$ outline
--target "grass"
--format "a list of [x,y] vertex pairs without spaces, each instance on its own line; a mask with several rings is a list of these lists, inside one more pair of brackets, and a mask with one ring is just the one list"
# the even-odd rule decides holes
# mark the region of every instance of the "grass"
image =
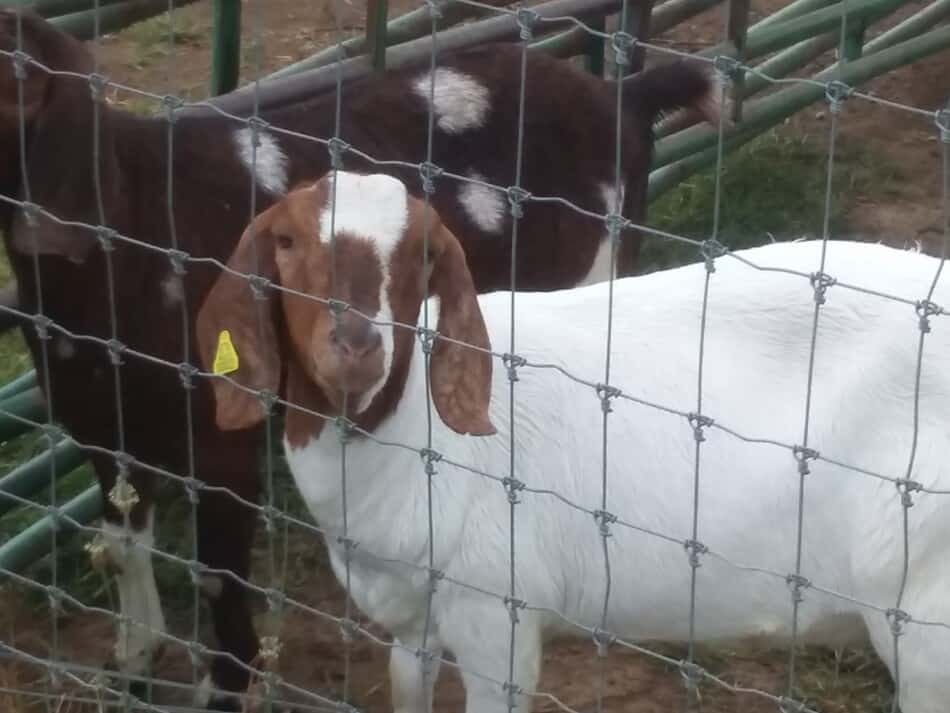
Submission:
[[132,25],[123,34],[123,40],[129,43],[132,51],[132,61],[135,69],[144,69],[156,61],[161,61],[172,53],[172,39],[174,46],[187,45],[197,45],[206,41],[206,34],[199,31],[193,19],[179,13],[174,13],[174,19],[167,13]]
[[[824,137],[792,137],[773,129],[725,158],[720,182],[721,202],[719,241],[733,250],[766,244],[770,241],[822,236],[827,178],[827,151]],[[878,197],[890,197],[899,190],[901,170],[859,145],[841,139],[837,153],[833,175],[829,219],[830,234],[834,236],[849,233],[847,215],[857,196],[872,193]],[[649,209],[648,226],[698,240],[706,239],[712,234],[716,187],[715,168],[694,176],[652,203]],[[697,247],[654,236],[644,236],[641,255],[641,268],[646,272],[699,261]]]

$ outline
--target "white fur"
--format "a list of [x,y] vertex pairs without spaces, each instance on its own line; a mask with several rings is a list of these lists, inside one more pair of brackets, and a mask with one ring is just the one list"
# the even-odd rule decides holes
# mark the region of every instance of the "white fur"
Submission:
[[[611,261],[612,245],[609,235],[605,234],[599,246],[587,275],[578,283],[579,287],[610,280],[611,275]],[[612,183],[601,183],[600,190],[606,214],[622,213],[624,197],[624,183],[622,179],[619,194]],[[616,270],[614,265],[613,276],[616,277]]]
[[154,509],[148,512],[147,525],[140,531],[129,530],[131,540],[126,544],[124,527],[107,522],[103,524],[103,534],[109,557],[117,566],[116,580],[119,596],[120,612],[124,616],[119,625],[115,649],[116,660],[122,672],[138,674],[145,672],[162,642],[161,636],[167,630],[153,573],[150,548],[154,547]]
[[[502,232],[506,207],[506,200],[503,192],[475,183],[463,182],[459,188],[459,202],[473,223],[486,233],[498,234]],[[477,181],[485,181],[484,177],[476,172],[470,170],[468,177]]]
[[330,177],[330,188],[326,205],[320,215],[320,240],[328,243],[331,238],[331,231],[369,239],[379,258],[383,277],[379,294],[380,310],[376,315],[365,315],[375,320],[382,339],[383,359],[383,375],[361,398],[356,412],[364,411],[383,387],[390,370],[393,358],[394,342],[392,322],[393,318],[389,297],[390,273],[389,266],[393,251],[404,235],[408,222],[408,195],[403,183],[392,177],[384,174],[363,175],[340,171]]
[[[487,87],[471,76],[450,68],[441,67],[435,70],[435,83],[432,95],[432,106],[438,128],[449,134],[457,134],[484,126],[490,107],[490,93]],[[414,92],[428,104],[430,99],[432,76],[430,72],[426,72],[417,78],[413,83]]]
[[[608,511],[629,523],[679,539],[673,543],[613,523],[608,541],[613,585],[606,628],[633,640],[683,640],[687,635],[691,571],[682,542],[691,536],[695,441],[685,418],[615,398],[608,422]],[[910,456],[918,319],[912,306],[838,287],[830,287],[819,321],[809,445],[830,458],[902,478]],[[703,411],[717,422],[750,436],[800,443],[814,302],[809,282],[798,275],[757,271],[731,258],[721,258],[712,277],[706,332]],[[418,453],[357,439],[347,447],[349,537],[356,539],[350,590],[359,608],[409,646],[418,645],[425,620],[428,552],[426,479]],[[552,610],[588,627],[599,626],[606,584],[601,539],[594,518],[547,495],[522,491],[515,515],[516,596],[537,608],[519,611],[514,680],[527,691],[536,689],[542,635],[571,629]],[[786,573],[794,572],[799,474],[790,450],[742,441],[720,430],[707,428],[701,450],[698,539],[729,562]],[[895,485],[817,461],[806,479],[802,574],[816,584],[886,609],[895,605],[902,568],[902,511]],[[612,383],[627,394],[689,412],[695,409],[703,264],[615,281]],[[551,490],[592,511],[601,508],[601,404],[593,390],[549,369],[525,367],[515,387],[515,476],[530,487]],[[452,578],[503,596],[509,589],[509,502],[500,483],[442,463],[433,482],[434,566]],[[606,283],[578,289],[518,296],[517,352],[531,361],[554,363],[593,383],[602,380]],[[704,642],[762,633],[784,638],[790,633],[792,605],[786,580],[734,566],[706,554],[697,573],[696,637]],[[445,581],[434,594],[429,648],[452,650],[460,667],[501,681],[508,680],[509,614],[501,601]],[[902,607],[919,620],[950,622],[950,570],[945,559],[950,533],[950,498],[917,493],[909,513],[911,536],[909,579]],[[912,478],[931,488],[950,488],[950,317],[939,316],[927,337],[920,393],[920,436]],[[845,281],[917,300],[925,295],[938,263],[934,258],[881,246],[832,241],[826,271]],[[946,664],[950,630],[908,624],[900,641],[903,713],[940,713],[950,696]],[[300,449],[285,448],[297,485],[316,519],[333,534],[341,530],[340,449],[333,428]],[[494,362],[491,413],[497,436],[466,438],[451,432],[433,412],[433,447],[455,461],[500,476],[508,476],[510,427],[507,371]],[[835,643],[851,620],[863,618],[876,651],[893,670],[892,635],[883,614],[807,588],[800,612],[800,630],[807,641]],[[405,393],[395,412],[374,433],[380,440],[422,446],[427,442],[422,360],[414,353]],[[773,244],[739,253],[755,263],[813,272],[819,264],[819,242]],[[494,349],[507,348],[510,296],[502,291],[479,298]],[[468,712],[504,709],[505,692],[475,676],[464,674]],[[392,667],[394,690],[409,690],[418,670],[398,660]],[[344,550],[332,534],[327,539],[333,569],[342,577]],[[950,306],[950,283],[942,281],[933,300]],[[418,695],[406,707],[420,712]]]
[[161,284],[163,298],[163,302],[166,308],[170,309],[181,305],[184,299],[184,287],[182,277],[176,274],[170,274]]
[[281,196],[286,193],[288,180],[288,158],[280,146],[278,140],[273,136],[265,131],[258,131],[259,144],[255,154],[252,144],[252,130],[248,127],[236,130],[233,134],[239,157],[249,171],[254,175],[259,186],[268,192],[276,196]]

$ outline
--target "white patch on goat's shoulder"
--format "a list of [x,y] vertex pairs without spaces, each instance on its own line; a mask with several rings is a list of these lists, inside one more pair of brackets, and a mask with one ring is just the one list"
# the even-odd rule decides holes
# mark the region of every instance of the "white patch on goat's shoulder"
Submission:
[[161,283],[164,304],[166,308],[172,308],[181,304],[184,299],[184,287],[181,275],[172,274]]
[[382,276],[379,299],[380,309],[376,315],[366,315],[375,320],[381,335],[384,362],[382,376],[362,397],[358,406],[358,412],[364,411],[382,388],[389,376],[394,353],[393,316],[389,298],[389,286],[391,281],[390,262],[393,251],[405,233],[408,223],[408,194],[404,184],[396,178],[383,174],[364,175],[339,171],[330,180],[328,202],[320,216],[320,240],[329,242],[332,230],[336,233],[345,233],[368,239],[374,246],[380,261]]
[[[476,183],[465,182],[460,186],[458,200],[470,219],[484,232],[498,234],[502,233],[506,203],[501,191]],[[485,178],[478,173],[470,171],[467,176],[475,181],[485,182]]]
[[273,195],[280,196],[286,194],[288,181],[288,159],[275,137],[265,131],[258,130],[257,134],[259,142],[255,153],[252,143],[252,131],[248,126],[234,132],[234,138],[240,158],[250,173],[254,175],[259,186]]
[[71,339],[62,334],[56,341],[56,356],[62,360],[67,360],[73,358],[76,352],[76,348]]
[[[576,286],[583,286],[608,281],[611,277],[612,247],[610,236],[605,234],[599,246],[587,275]],[[625,195],[623,178],[621,184],[619,195],[613,183],[601,183],[600,190],[604,212],[608,214],[622,213],[623,204]]]
[[413,83],[413,90],[428,104],[431,92],[433,110],[438,128],[449,134],[456,134],[483,126],[490,108],[490,92],[486,86],[473,77],[453,69],[443,67],[435,70],[434,92],[432,85],[432,72],[426,72],[418,77]]

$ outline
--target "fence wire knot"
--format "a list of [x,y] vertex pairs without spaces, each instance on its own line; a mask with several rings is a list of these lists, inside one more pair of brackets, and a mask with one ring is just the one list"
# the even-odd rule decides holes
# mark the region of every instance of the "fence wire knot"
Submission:
[[44,509],[45,513],[49,516],[53,529],[57,531],[61,529],[62,523],[64,517],[62,509],[56,505],[47,505]]
[[175,275],[183,276],[187,273],[186,262],[190,259],[190,255],[188,253],[178,249],[169,249],[166,253],[171,264],[172,270]]
[[127,349],[126,345],[116,339],[112,338],[107,341],[106,345],[112,365],[117,367],[123,365],[122,355]]
[[825,93],[826,99],[829,103],[829,110],[833,113],[838,113],[844,101],[848,99],[855,90],[845,83],[838,80],[833,80],[827,84]]
[[900,495],[902,507],[908,509],[914,505],[912,497],[913,493],[922,491],[923,487],[921,483],[907,479],[900,479],[895,484]]
[[681,660],[678,665],[681,675],[688,689],[692,690],[697,687],[702,680],[705,674],[705,669],[693,661]]
[[710,273],[715,272],[715,267],[714,260],[721,257],[727,253],[727,247],[714,238],[710,238],[702,241],[700,245],[700,252],[705,262],[706,271]]
[[26,201],[24,201],[20,207],[20,209],[24,217],[27,227],[34,230],[38,224],[41,211],[40,207],[36,204]]
[[837,279],[821,271],[810,274],[809,280],[814,292],[814,299],[817,304],[821,305],[825,303],[826,299],[826,290],[837,283]]
[[14,71],[14,77],[19,81],[24,81],[27,77],[27,66],[32,60],[30,55],[20,50],[15,50],[12,55],[12,59]]
[[700,556],[708,553],[708,547],[697,540],[690,539],[684,542],[684,548],[687,552],[690,566],[695,569],[701,566],[700,560]]
[[609,646],[616,642],[617,637],[614,634],[599,627],[595,627],[592,632],[592,638],[596,646],[597,656],[602,658],[607,656]]
[[439,178],[443,173],[443,169],[434,163],[426,161],[419,164],[418,169],[422,183],[423,191],[428,195],[434,194],[435,190],[435,179]]
[[638,45],[638,40],[629,33],[622,31],[616,31],[611,36],[611,46],[614,52],[615,62],[619,67],[626,67],[631,61],[631,55]]
[[352,643],[356,638],[359,631],[359,625],[355,620],[344,617],[339,620],[339,626],[342,637],[345,643]]
[[88,81],[91,97],[94,103],[102,100],[106,86],[109,84],[108,78],[101,74],[93,73],[88,76]]
[[611,536],[610,525],[618,522],[618,517],[615,515],[605,510],[597,510],[593,512],[594,521],[598,524],[599,533],[603,539]]
[[198,368],[191,364],[187,363],[180,363],[177,367],[177,369],[183,389],[187,390],[191,390],[195,388],[194,377],[200,373]]
[[444,579],[445,575],[444,571],[433,568],[428,568],[428,589],[430,594],[434,594],[438,587],[438,583]]
[[426,5],[429,11],[430,19],[441,19],[443,16],[443,8],[442,10],[443,0],[426,0]]
[[622,230],[628,225],[628,221],[619,213],[609,213],[605,216],[604,221],[610,241],[616,243]]
[[720,78],[722,84],[727,85],[731,84],[742,71],[742,65],[737,59],[726,55],[717,55],[713,60],[713,65]]
[[799,574],[790,574],[786,576],[786,582],[790,589],[792,594],[793,602],[800,603],[804,600],[803,591],[811,586],[810,580]]
[[338,170],[342,169],[343,165],[342,157],[350,148],[349,144],[337,137],[332,137],[327,143],[327,148],[330,155],[332,168]]
[[269,279],[259,275],[247,275],[247,280],[253,294],[253,298],[258,301],[263,301],[267,299],[267,289],[272,285],[272,281]]
[[511,186],[506,189],[506,194],[509,202],[511,215],[517,220],[522,218],[524,213],[522,204],[531,197],[530,193],[519,186]]
[[811,472],[808,463],[818,458],[820,454],[816,450],[803,446],[795,445],[793,448],[793,455],[798,464],[797,468],[800,475],[807,475]]
[[265,598],[267,602],[268,607],[271,612],[279,612],[286,606],[287,600],[287,595],[278,589],[274,588],[268,588],[265,594]]
[[516,21],[520,31],[520,40],[527,42],[533,38],[533,26],[537,23],[540,18],[539,13],[531,9],[522,7],[516,11]]
[[266,505],[260,508],[260,514],[261,518],[264,522],[266,532],[271,533],[276,532],[276,521],[282,519],[281,513],[279,509],[272,505]]
[[611,400],[621,397],[622,391],[618,388],[611,385],[598,383],[595,388],[598,399],[600,400],[602,412],[606,414],[612,412]]
[[911,616],[905,611],[898,608],[890,608],[886,611],[885,615],[893,636],[900,637],[903,633],[905,625],[912,620]]
[[935,123],[940,133],[940,140],[944,143],[950,143],[950,108],[939,109],[935,114]]
[[252,116],[245,121],[250,132],[251,142],[252,147],[256,148],[260,148],[260,135],[266,132],[269,127],[269,123],[257,116]]
[[334,424],[337,430],[338,440],[341,445],[344,445],[351,440],[354,428],[354,424],[348,419],[342,416],[339,416],[334,419]]
[[113,252],[115,249],[115,241],[118,236],[117,231],[106,226],[98,225],[95,229],[97,239],[101,247],[104,252]]
[[919,328],[922,333],[929,333],[931,330],[930,317],[938,315],[942,313],[942,308],[929,300],[921,300],[916,303],[915,310],[919,319]]
[[505,681],[502,686],[503,691],[507,694],[507,705],[510,710],[517,708],[517,703],[516,698],[523,693],[523,689],[515,683],[510,681]]
[[525,489],[525,485],[523,482],[512,477],[507,477],[502,480],[502,484],[507,494],[509,503],[513,505],[520,502],[517,493]]
[[276,404],[279,398],[277,394],[267,389],[262,389],[256,393],[256,397],[266,418],[272,415],[274,407]]
[[49,329],[54,324],[52,319],[42,314],[37,314],[32,317],[33,324],[38,338],[45,341],[50,339]]
[[442,454],[432,449],[426,447],[420,450],[420,456],[423,461],[425,474],[430,477],[437,474],[436,463],[442,460]]
[[196,505],[199,501],[199,494],[204,486],[204,482],[194,477],[187,477],[183,479],[183,483],[189,503]]
[[164,111],[169,124],[174,124],[177,120],[176,111],[184,106],[184,101],[179,97],[172,95],[164,95],[161,100],[161,105]]
[[693,431],[695,442],[704,442],[706,439],[704,433],[704,429],[710,427],[714,424],[714,420],[710,417],[702,414],[692,413],[687,414],[687,420]]
[[525,358],[520,356],[506,353],[502,355],[503,365],[505,365],[509,382],[515,382],[519,381],[517,369],[525,366],[527,362]]
[[420,342],[423,353],[427,355],[431,355],[434,345],[435,340],[438,334],[435,330],[430,329],[423,326],[418,326],[416,329],[416,334]]
[[200,666],[203,658],[207,655],[208,650],[207,646],[196,640],[187,641],[187,646],[189,657],[193,665]]
[[58,443],[66,437],[65,432],[58,426],[54,424],[43,424],[41,430],[44,436],[47,440],[50,446],[52,446]]
[[125,516],[129,514],[134,507],[140,500],[139,496],[135,488],[126,477],[120,476],[109,493],[109,500],[120,513]]

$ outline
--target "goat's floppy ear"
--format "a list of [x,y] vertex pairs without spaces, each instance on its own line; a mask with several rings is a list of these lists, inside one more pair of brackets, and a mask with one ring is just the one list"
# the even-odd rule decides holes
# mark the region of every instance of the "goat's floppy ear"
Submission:
[[431,279],[432,293],[439,297],[439,308],[437,330],[440,335],[478,347],[474,349],[439,338],[435,343],[430,363],[430,376],[432,397],[440,417],[451,429],[461,434],[492,435],[496,430],[489,417],[492,369],[489,338],[477,299],[477,295],[463,250],[457,239],[443,226],[444,249],[435,262]]
[[[93,56],[82,43],[31,12],[24,12],[22,19],[22,45],[24,52],[51,70],[73,74],[53,74],[33,64],[25,65],[26,77],[23,81],[23,113],[30,133],[26,153],[29,166],[33,202],[61,220],[99,225],[97,185],[93,161],[98,159],[99,181],[106,226],[114,222],[120,201],[120,183],[109,109],[105,104],[105,85],[97,79],[95,84],[81,76],[94,72]],[[40,213],[29,219],[19,210],[12,229],[12,248],[21,253],[60,256],[76,263],[84,262],[97,241],[95,233],[87,229],[67,226]],[[18,137],[20,105],[12,60],[0,60],[0,125],[8,137]],[[17,48],[15,12],[0,10],[0,47],[11,50]],[[93,87],[99,99],[98,154],[94,157],[92,149],[95,130]]]
[[[279,294],[269,289],[265,300],[256,299],[248,279],[222,271],[197,313],[197,337],[200,357],[205,370],[218,375],[226,375],[241,386],[258,391],[265,389],[276,395],[280,380],[280,362],[274,318],[273,300],[279,300]],[[264,419],[264,411],[256,394],[247,392],[222,379],[212,379],[215,402],[215,416],[219,429],[228,430],[251,428]],[[256,274],[268,280],[274,280],[277,275],[273,239],[269,232],[260,231],[255,234],[250,226],[242,236],[228,264],[230,268],[245,274]]]

